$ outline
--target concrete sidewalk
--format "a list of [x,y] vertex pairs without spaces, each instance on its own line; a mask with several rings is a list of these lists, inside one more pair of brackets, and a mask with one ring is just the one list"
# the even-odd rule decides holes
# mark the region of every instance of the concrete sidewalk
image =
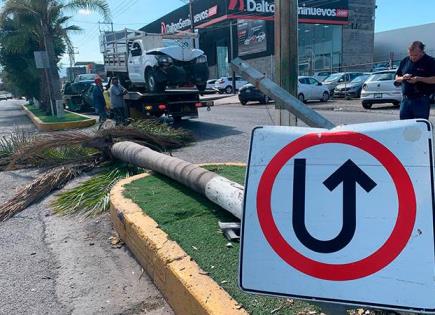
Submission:
[[[114,232],[108,214],[95,219],[88,219],[73,217],[61,217],[52,215],[49,205],[51,197],[32,206],[5,222],[0,222],[0,263],[2,267],[0,275],[0,284],[2,294],[0,306],[0,314],[156,314],[173,314],[173,312],[148,276],[137,263],[126,246],[119,248],[113,248],[109,239]],[[5,136],[17,126],[35,131],[34,127],[19,106],[24,102],[16,101],[0,101],[0,136]],[[0,173],[0,202],[4,202],[13,196],[17,190],[29,183],[40,174],[37,170],[23,170]],[[69,187],[76,185],[77,181],[70,184]]]

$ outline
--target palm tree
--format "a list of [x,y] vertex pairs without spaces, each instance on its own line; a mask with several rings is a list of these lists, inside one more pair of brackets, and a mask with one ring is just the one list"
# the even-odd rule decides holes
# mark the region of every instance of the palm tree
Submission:
[[47,51],[49,66],[48,72],[51,91],[51,102],[54,104],[56,100],[61,100],[61,87],[57,64],[59,60],[59,56],[56,52],[56,46],[60,41],[65,45],[72,46],[68,36],[68,32],[80,29],[76,26],[70,26],[64,27],[65,23],[72,17],[65,15],[69,12],[74,12],[80,9],[85,9],[97,12],[106,20],[110,20],[110,13],[109,6],[106,0],[73,0],[67,1],[57,0],[6,0],[0,15],[0,22],[9,19],[19,18],[28,22],[25,25],[30,33],[38,37],[41,48]]
[[241,219],[242,213],[244,191],[244,187],[230,180],[198,166],[177,158],[154,151],[146,147],[130,141],[123,141],[114,144],[111,148],[110,153],[117,159],[131,164],[136,166],[154,171],[164,175],[184,185],[205,196],[210,200],[240,219]]
[[[178,130],[164,136],[160,131],[156,135],[155,124],[149,132],[144,132],[145,125],[136,127],[116,128],[99,131],[94,135],[77,132],[68,132],[42,136],[31,139],[15,137],[11,140],[0,142],[0,147],[5,151],[3,159],[0,152],[0,171],[2,165],[12,169],[18,169],[33,166],[50,165],[54,162],[57,167],[46,173],[24,188],[12,199],[0,206],[0,221],[6,220],[32,203],[46,196],[56,189],[63,186],[67,181],[81,173],[92,169],[108,159],[112,159],[157,172],[167,176],[204,195],[210,200],[240,219],[242,214],[244,187],[238,184],[201,167],[151,149],[174,148],[184,144],[182,139],[177,140],[180,136],[185,137],[184,132]],[[93,153],[89,155],[78,154],[75,158],[71,159],[71,151],[79,151],[80,145],[96,149],[101,153]],[[47,154],[47,150],[57,149],[68,152],[60,155],[66,158],[54,161],[47,156],[57,156],[60,152]],[[81,192],[78,199],[89,199],[89,196],[84,196]],[[74,196],[74,205],[77,200]],[[96,186],[92,190],[97,191]],[[59,208],[65,208],[64,204]],[[136,142],[141,142],[144,146]],[[114,177],[109,174],[110,178]]]
[[35,65],[33,51],[39,50],[39,45],[37,40],[33,34],[22,27],[25,21],[20,21],[19,17],[14,19],[9,19],[0,22],[0,63],[2,66],[2,78],[3,82],[6,86],[6,90],[12,92],[16,95],[40,98],[40,74]]

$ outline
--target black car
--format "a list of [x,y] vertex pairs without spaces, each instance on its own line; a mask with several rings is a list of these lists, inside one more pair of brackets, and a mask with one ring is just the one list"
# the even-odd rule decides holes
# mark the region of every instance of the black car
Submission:
[[334,89],[334,93],[333,96],[337,98],[339,97],[348,98],[346,99],[355,98],[359,98],[361,94],[362,88],[363,85],[370,75],[371,74],[366,74],[359,76],[352,80],[351,82],[347,83],[340,84]]
[[238,95],[240,102],[242,105],[246,105],[249,101],[256,101],[261,103],[262,104],[267,104],[271,100],[270,97],[264,94],[255,87],[254,85],[250,84],[246,84],[239,89],[239,93]]
[[94,86],[94,81],[90,80],[85,80],[87,81],[71,82],[66,83],[63,89],[63,100],[64,104],[69,110],[79,112],[87,111],[92,109],[89,103],[84,102],[83,95],[93,84]]

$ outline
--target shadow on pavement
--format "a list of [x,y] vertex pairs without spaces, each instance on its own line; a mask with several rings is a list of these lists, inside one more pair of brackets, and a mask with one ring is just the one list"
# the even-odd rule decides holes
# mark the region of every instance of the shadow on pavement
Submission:
[[30,120],[25,115],[21,114],[18,114],[16,115],[5,116],[1,117],[0,115],[0,126],[3,127],[10,127],[15,125],[28,124],[29,124]]
[[188,130],[192,132],[194,136],[196,141],[211,140],[239,134],[244,133],[231,126],[217,124],[199,121],[187,120],[182,120],[181,122],[173,125],[176,129],[180,127],[184,129]]

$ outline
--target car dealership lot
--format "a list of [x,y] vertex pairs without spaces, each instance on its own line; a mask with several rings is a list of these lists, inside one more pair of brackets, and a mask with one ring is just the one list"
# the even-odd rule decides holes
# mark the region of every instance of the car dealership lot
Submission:
[[[398,108],[393,106],[393,104],[385,103],[387,104],[374,104],[371,109],[364,109],[360,99],[331,99],[326,102],[314,101],[307,101],[306,105],[316,110],[341,111],[368,112],[378,113],[382,111],[393,112],[398,112]],[[233,105],[237,104],[241,106],[240,102],[237,95],[225,96],[221,98],[221,96],[214,95],[210,95],[204,98],[218,98],[220,99],[214,100],[215,106],[228,105]],[[256,102],[251,102],[246,105],[246,107],[255,106],[266,106]],[[267,106],[272,106],[275,104],[272,102]]]

